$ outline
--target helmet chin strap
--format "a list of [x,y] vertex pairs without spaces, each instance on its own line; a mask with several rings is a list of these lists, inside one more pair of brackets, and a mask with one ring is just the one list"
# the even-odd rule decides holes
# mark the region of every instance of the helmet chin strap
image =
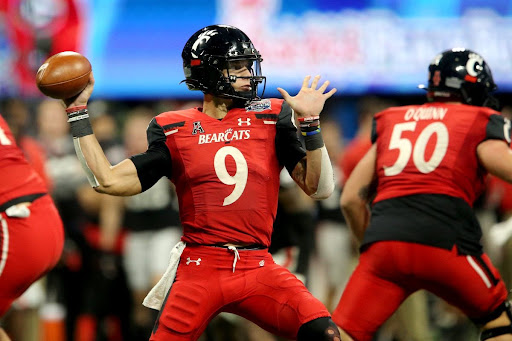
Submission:
[[488,95],[483,104],[483,106],[488,107],[492,109],[497,111],[501,111],[501,105],[498,99],[493,96],[489,95]]
[[[251,82],[251,90],[247,91],[239,91],[233,90],[236,95],[235,100],[239,102],[244,100],[244,103],[249,100],[254,99],[259,99],[259,98],[256,92],[257,86],[256,81],[255,83],[252,79]],[[253,78],[250,76],[248,77],[244,76],[229,75],[229,76],[224,78],[231,83],[235,83],[238,79],[249,79]]]
[[475,98],[469,95],[469,94],[465,89],[461,89],[462,96],[464,100],[467,104],[485,107],[487,107],[497,111],[501,111],[501,106],[499,100],[490,94],[486,92],[485,97],[483,100],[479,98],[476,100],[478,103],[475,102]]

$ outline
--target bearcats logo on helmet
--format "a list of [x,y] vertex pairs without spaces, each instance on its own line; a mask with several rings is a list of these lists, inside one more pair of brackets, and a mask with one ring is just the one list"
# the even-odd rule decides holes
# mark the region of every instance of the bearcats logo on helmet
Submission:
[[204,42],[205,43],[209,41],[211,37],[219,33],[215,30],[209,30],[200,34],[197,39],[194,43],[191,50],[192,57],[197,58],[198,58],[198,55],[196,54],[197,48],[199,44]]

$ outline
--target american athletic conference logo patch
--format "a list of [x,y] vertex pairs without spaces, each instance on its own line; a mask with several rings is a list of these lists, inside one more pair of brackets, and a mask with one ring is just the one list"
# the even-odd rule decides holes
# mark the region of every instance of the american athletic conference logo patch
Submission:
[[246,111],[259,112],[263,111],[268,110],[271,108],[271,103],[270,99],[265,99],[258,101],[254,101],[252,102],[247,106],[245,108]]
[[201,125],[201,122],[199,121],[195,121],[197,122],[193,122],[193,128],[192,135],[196,135],[199,131],[199,133],[203,133],[205,132]]

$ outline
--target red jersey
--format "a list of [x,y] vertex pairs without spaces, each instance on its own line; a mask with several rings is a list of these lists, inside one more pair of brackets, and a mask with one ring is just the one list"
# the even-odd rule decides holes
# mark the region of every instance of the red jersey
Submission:
[[369,137],[364,138],[362,137],[355,137],[349,144],[345,149],[339,163],[340,169],[342,170],[345,181],[350,175],[357,164],[371,147],[372,145],[371,141]]
[[18,147],[12,134],[5,120],[0,115],[0,205],[5,203],[12,199],[31,194],[46,193],[47,189],[42,179],[27,162],[22,151]]
[[297,135],[289,105],[279,99],[267,99],[253,102],[245,108],[233,108],[221,121],[203,113],[199,108],[163,113],[155,117],[148,128],[149,149],[156,143],[164,141],[171,155],[172,169],[168,175],[171,181],[175,184],[180,206],[180,217],[184,232],[182,240],[186,242],[206,245],[230,242],[256,244],[269,246],[274,220],[276,215],[279,186],[279,173],[285,165],[290,171],[305,154]]
[[486,172],[481,168],[477,159],[476,148],[483,141],[489,139],[509,140],[510,123],[492,109],[459,104],[431,103],[417,106],[393,107],[375,115],[375,126],[372,139],[377,145],[377,163],[378,185],[375,203],[386,199],[416,194],[443,194],[460,198],[472,206],[475,199],[483,192]]
[[471,208],[475,200],[483,191],[486,172],[479,164],[476,151],[478,144],[488,139],[499,139],[510,142],[510,122],[497,112],[487,108],[458,104],[430,103],[419,106],[410,106],[391,108],[375,115],[372,140],[377,146],[376,172],[378,177],[377,194],[372,206],[372,214],[363,242],[363,246],[382,240],[396,240],[430,245],[450,250],[456,245],[460,253],[479,256],[482,252],[480,241],[482,234],[478,220]]

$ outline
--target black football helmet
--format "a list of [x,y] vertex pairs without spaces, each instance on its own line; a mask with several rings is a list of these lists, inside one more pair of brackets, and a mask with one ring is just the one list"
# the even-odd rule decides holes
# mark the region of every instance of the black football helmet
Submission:
[[[186,43],[182,53],[183,68],[186,79],[184,81],[190,90],[198,90],[220,97],[236,99],[244,104],[252,100],[262,97],[265,89],[266,77],[262,76],[260,64],[262,60],[261,56],[247,35],[236,27],[225,25],[212,25],[195,32]],[[242,77],[250,79],[251,90],[245,92],[235,91],[231,84],[241,77],[229,74],[229,69],[239,68],[245,65],[251,73],[251,77]],[[263,90],[259,95],[257,86],[263,82]],[[227,76],[224,75],[223,70],[228,70]]]
[[470,50],[461,48],[456,48],[445,51],[434,58],[429,67],[428,87],[420,86],[428,91],[427,97],[430,101],[451,100],[457,100],[470,105],[490,107],[498,111],[499,107],[499,101],[490,94],[498,88],[493,80],[491,70],[483,58],[478,54]]

